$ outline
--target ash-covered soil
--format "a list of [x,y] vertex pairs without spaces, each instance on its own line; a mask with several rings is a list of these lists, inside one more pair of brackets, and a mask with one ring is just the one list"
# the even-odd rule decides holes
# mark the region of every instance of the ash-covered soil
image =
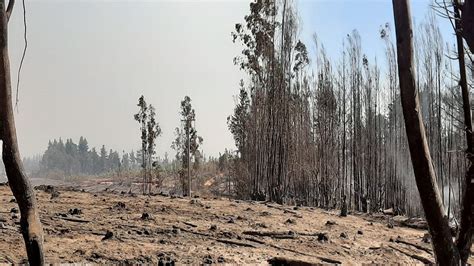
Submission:
[[[430,244],[423,241],[426,231],[398,226],[396,222],[388,221],[388,216],[351,215],[339,218],[337,211],[326,211],[314,208],[286,206],[257,202],[250,202],[213,198],[200,198],[190,199],[165,196],[148,196],[102,192],[90,193],[56,188],[52,191],[44,188],[37,193],[45,235],[46,262],[51,263],[160,263],[193,264],[214,263],[265,264],[271,258],[280,257],[315,263],[340,263],[349,264],[372,263],[387,263],[408,264],[434,261]],[[0,186],[0,263],[19,263],[26,260],[23,241],[19,232],[19,213],[8,186]],[[469,263],[474,263],[472,255]]]

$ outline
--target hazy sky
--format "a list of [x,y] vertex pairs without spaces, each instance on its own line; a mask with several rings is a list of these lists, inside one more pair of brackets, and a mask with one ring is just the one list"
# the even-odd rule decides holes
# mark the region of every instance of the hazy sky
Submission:
[[[73,138],[76,142],[81,135],[87,137],[90,147],[104,144],[109,148],[120,151],[139,148],[139,125],[133,118],[138,97],[143,94],[148,102],[155,106],[163,134],[158,140],[158,153],[171,152],[174,128],[179,125],[179,104],[185,95],[189,95],[196,110],[196,125],[199,133],[204,139],[203,149],[206,155],[216,155],[225,148],[234,148],[233,140],[227,128],[226,117],[233,112],[234,96],[238,91],[238,81],[244,76],[232,63],[232,58],[240,52],[239,46],[232,43],[230,34],[236,22],[241,22],[248,11],[249,1],[65,1],[27,0],[28,38],[29,46],[22,74],[20,93],[19,112],[15,113],[20,147],[23,157],[41,153],[46,148],[49,138]],[[378,37],[378,27],[388,21],[393,24],[391,0],[342,0],[336,1],[302,0],[298,3],[303,29],[300,37],[308,43],[313,32],[317,32],[331,56],[336,58],[343,38],[356,27],[361,33],[363,48],[371,58],[384,47]],[[23,46],[23,30],[21,5],[19,0],[11,18],[9,42],[13,84],[16,85],[16,72]],[[422,19],[428,8],[428,0],[413,1],[415,17]],[[449,32],[448,25],[444,23],[443,32]]]
[[[337,59],[341,52],[343,39],[356,28],[361,37],[362,49],[368,56],[373,61],[376,55],[379,63],[384,63],[384,44],[380,37],[379,30],[381,26],[388,22],[394,34],[392,0],[337,0],[333,1],[327,0],[299,0],[299,13],[302,18],[303,30],[301,35],[310,49],[313,48],[311,37],[313,33],[317,33],[318,37],[323,43],[330,57]],[[410,0],[411,6],[414,24],[422,23],[432,9],[431,6],[431,0]],[[440,29],[446,41],[454,42],[451,25],[448,20],[437,17]]]

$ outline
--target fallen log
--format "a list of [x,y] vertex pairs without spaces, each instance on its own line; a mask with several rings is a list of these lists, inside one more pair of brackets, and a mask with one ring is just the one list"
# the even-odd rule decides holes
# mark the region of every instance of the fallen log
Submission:
[[426,230],[428,229],[428,225],[427,223],[424,219],[418,218],[409,218],[404,220],[399,223],[403,226],[415,229],[419,229]]
[[192,227],[196,228],[197,226],[197,225],[187,222],[185,222],[183,221],[184,224],[189,226]]
[[381,246],[372,246],[368,248],[371,250],[377,250],[381,248]]
[[85,235],[89,234],[99,236],[104,236],[104,233],[102,231],[92,230],[84,229],[86,230],[81,229],[71,228],[71,232],[81,233],[79,234],[84,235]]
[[313,257],[317,258],[323,262],[337,264],[342,264],[342,262],[334,259],[310,254],[298,251],[293,249],[282,247],[272,244],[266,244],[269,246],[278,249],[283,250],[297,254],[305,256]]
[[396,237],[398,238],[394,241],[397,243],[400,243],[414,247],[420,250],[422,250],[432,255],[433,255],[433,253],[431,249],[427,248],[417,244],[409,242],[404,240],[399,237]]
[[270,265],[282,265],[301,266],[310,266],[317,265],[319,264],[312,263],[294,259],[279,257],[274,257],[276,258],[272,258],[267,261]]
[[91,220],[87,220],[79,218],[69,217],[65,217],[59,216],[59,218],[67,221],[82,223],[89,223],[90,221]]
[[255,236],[269,237],[281,239],[293,239],[297,237],[295,233],[290,231],[286,232],[281,232],[263,231],[245,231],[241,234]]
[[283,207],[275,206],[270,204],[266,204],[266,206],[270,208],[274,208],[285,212],[286,213],[297,214],[297,212],[290,210],[287,209]]
[[294,234],[304,236],[319,236],[320,234],[319,232],[315,233],[298,232],[297,232]]
[[263,241],[259,240],[252,237],[246,237],[243,239],[254,242],[261,244],[267,244]]
[[389,247],[407,256],[420,261],[425,264],[435,264],[432,261],[424,257],[420,256],[416,254],[412,254],[408,252],[401,249],[399,249],[391,245],[389,245]]
[[173,228],[181,230],[181,231],[197,235],[202,236],[209,237],[213,237],[209,234],[203,233],[190,230],[176,226],[173,226]]
[[281,239],[296,239],[297,237],[297,235],[293,235],[295,234],[291,235],[278,235],[272,236],[272,238]]
[[321,260],[323,262],[335,264],[342,264],[342,262],[340,261],[325,257],[319,256],[316,257]]
[[176,226],[173,226],[173,228],[181,230],[181,231],[197,235],[207,237],[212,240],[226,244],[236,245],[239,246],[256,248],[256,246],[250,243],[249,243],[227,239],[216,238],[209,234],[198,232],[190,230]]
[[256,246],[250,243],[243,242],[237,241],[226,239],[213,238],[213,240],[226,244],[236,245],[238,246],[249,247],[256,248]]
[[320,234],[319,232],[313,233],[302,232],[284,231],[245,231],[241,234],[254,236],[269,237],[281,239],[294,239],[298,237],[299,236],[319,236]]
[[[292,249],[282,247],[259,240],[247,236],[246,240],[251,241],[274,248],[291,252],[301,255],[317,258],[323,262],[337,264],[343,263],[334,259],[315,255],[309,254]],[[236,245],[246,247],[250,247],[255,248],[258,247],[252,244],[244,242],[227,239],[222,239],[213,237],[209,234],[197,232],[176,226],[173,226],[173,228],[180,229],[181,231],[202,236],[208,237],[212,240],[226,244]],[[249,231],[248,231],[247,232],[247,235],[255,235],[260,236],[265,235],[270,236],[275,235],[274,232]],[[289,235],[286,231],[285,236]],[[282,235],[280,231],[280,236]],[[244,235],[246,232],[243,232]]]

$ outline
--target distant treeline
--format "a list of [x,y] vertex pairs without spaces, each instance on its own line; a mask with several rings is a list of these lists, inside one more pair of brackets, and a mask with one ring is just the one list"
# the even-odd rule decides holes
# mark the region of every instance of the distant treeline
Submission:
[[113,172],[128,171],[126,170],[137,169],[140,165],[140,152],[132,152],[128,153],[124,152],[120,156],[118,152],[111,149],[108,152],[104,144],[99,151],[94,147],[90,149],[86,138],[81,136],[77,145],[72,139],[68,139],[64,142],[61,138],[58,140],[49,141],[47,149],[44,153],[39,161],[39,165],[38,174],[43,175],[60,175],[64,176],[81,175],[95,175]]
[[[24,157],[22,160],[24,168],[25,169],[27,173],[37,173],[39,170],[39,164],[41,160],[42,156],[40,155],[35,155],[31,157]],[[4,160],[0,160],[0,179],[1,181],[3,176],[6,181],[6,176],[5,167],[3,161]]]

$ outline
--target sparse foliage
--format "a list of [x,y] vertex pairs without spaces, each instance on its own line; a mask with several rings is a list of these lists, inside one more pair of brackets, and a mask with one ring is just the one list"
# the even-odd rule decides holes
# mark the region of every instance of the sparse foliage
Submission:
[[134,119],[140,124],[141,138],[141,164],[143,176],[143,194],[151,193],[152,186],[153,180],[153,176],[152,172],[154,167],[157,165],[154,161],[154,156],[156,153],[156,140],[161,134],[161,129],[156,119],[156,115],[155,108],[150,104],[148,106],[142,94],[138,101],[139,112],[134,115]]
[[[193,167],[196,171],[199,167],[201,158],[199,148],[203,141],[203,138],[197,134],[197,130],[193,124],[195,120],[195,111],[192,107],[191,102],[191,98],[186,95],[181,103],[181,109],[180,111],[182,126],[175,129],[175,135],[176,137],[171,146],[176,152],[176,160],[180,163],[180,167],[177,172],[183,194],[188,195],[191,191],[190,182],[191,167]],[[191,166],[191,162],[194,164]]]

